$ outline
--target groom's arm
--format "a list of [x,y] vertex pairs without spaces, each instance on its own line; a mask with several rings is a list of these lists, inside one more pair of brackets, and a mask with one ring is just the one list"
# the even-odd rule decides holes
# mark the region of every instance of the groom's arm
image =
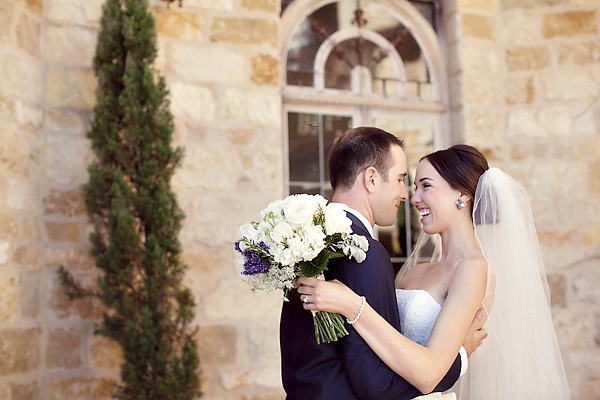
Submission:
[[[411,399],[422,394],[417,389],[385,365],[355,330],[352,326],[348,326],[349,336],[342,339],[342,345],[344,357],[344,365],[353,388],[360,399],[392,399],[396,400]],[[389,256],[381,244],[375,241],[370,241],[370,249],[366,260],[361,264],[345,259],[340,261],[336,273],[336,278],[343,282],[356,292],[366,297],[371,307],[398,330],[399,324],[393,281],[393,273],[390,263]],[[460,374],[460,361],[458,356],[449,372],[438,385],[435,391],[444,391],[453,386]]]

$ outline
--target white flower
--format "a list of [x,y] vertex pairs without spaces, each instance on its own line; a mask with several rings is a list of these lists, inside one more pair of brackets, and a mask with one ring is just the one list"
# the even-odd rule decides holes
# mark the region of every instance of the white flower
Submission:
[[318,208],[318,206],[325,207],[327,201],[321,195],[314,195],[301,194],[290,196],[284,200],[284,204],[283,211],[287,222],[294,228],[303,227],[312,224],[314,215]]
[[252,223],[246,223],[240,227],[236,235],[236,242],[240,242],[239,244],[241,251],[245,251],[247,247],[245,243],[240,240],[244,237],[254,243],[258,243],[259,232]]
[[270,236],[273,241],[277,243],[283,243],[286,238],[289,240],[293,237],[294,233],[290,225],[286,221],[281,221],[271,230]]
[[341,246],[344,254],[350,257],[355,259],[358,263],[362,263],[366,258],[366,253],[368,249],[368,241],[366,237],[359,235],[352,234],[346,239]]
[[342,205],[338,203],[330,203],[324,208],[325,220],[325,231],[327,235],[331,235],[337,233],[351,233],[351,227],[352,221],[348,218],[344,209]]

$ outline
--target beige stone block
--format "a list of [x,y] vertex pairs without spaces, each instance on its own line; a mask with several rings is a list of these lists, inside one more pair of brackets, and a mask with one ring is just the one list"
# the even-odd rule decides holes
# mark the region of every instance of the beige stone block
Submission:
[[582,238],[581,240],[583,245],[587,246],[591,246],[600,247],[600,229],[598,228],[590,228],[588,229],[583,229],[581,233]]
[[[600,103],[591,107],[587,100],[585,103],[572,105],[572,112],[574,116],[574,125],[573,130],[576,136],[594,138],[598,132],[598,127],[600,127]],[[598,140],[591,139],[588,144],[600,151],[598,148]],[[583,149],[584,154],[590,154],[590,150]],[[600,152],[596,152],[593,154],[600,154]]]
[[493,44],[480,41],[473,41],[471,42],[465,42],[461,47],[461,57],[459,61],[461,64],[461,69],[466,73],[474,72],[477,73],[485,73],[491,75],[501,72],[502,63],[500,61],[503,56],[503,51],[499,50],[497,46]]
[[[560,155],[562,158],[573,159],[578,159],[587,158],[593,160],[600,152],[600,140],[592,137],[593,138],[582,138],[579,140],[573,140],[560,144]],[[596,173],[597,171],[593,172]]]
[[200,45],[196,43],[178,41],[171,44],[171,64],[173,73],[182,78],[188,82],[197,83],[237,85],[248,82],[251,72],[251,68],[249,58],[240,53],[221,46],[209,45]]
[[26,13],[22,13],[17,17],[17,21],[15,29],[16,42],[18,46],[34,57],[40,57],[41,22],[36,18],[32,18]]
[[276,0],[242,0],[241,6],[246,9],[263,11],[275,13],[279,11],[280,1]]
[[208,88],[195,85],[180,83],[174,83],[170,85],[171,99],[171,111],[176,118],[186,121],[205,122],[214,121],[215,117],[215,101],[212,90]]
[[205,10],[228,11],[232,11],[235,9],[238,2],[237,0],[221,0],[217,1],[211,0],[185,0],[185,8],[190,7],[190,9],[199,8]]
[[265,54],[259,54],[252,57],[251,61],[252,69],[251,81],[259,85],[264,85],[277,86],[279,81],[279,60]]
[[90,400],[103,400],[111,397],[113,391],[114,379],[103,377],[97,377],[95,378],[55,378],[50,380],[47,387],[47,400],[83,399]]
[[63,110],[50,109],[44,111],[44,116],[43,120],[44,126],[44,130],[50,133],[65,134],[84,136],[87,128],[87,124],[84,124],[84,119],[88,121],[88,117],[75,112]]
[[576,244],[577,236],[577,232],[573,230],[565,231],[564,230],[558,231],[543,231],[539,230],[537,233],[538,239],[541,246],[554,247],[558,247],[571,246]]
[[557,338],[561,347],[570,351],[574,349],[580,349],[588,347],[593,344],[593,321],[591,315],[588,313],[562,311],[553,313],[553,322],[556,330]]
[[4,264],[7,263],[10,258],[10,242],[6,240],[0,240],[0,264]]
[[[600,258],[592,257],[577,263],[577,271],[580,271],[579,275],[572,278],[571,301],[583,305],[593,307],[600,303],[600,292],[597,287],[600,287]],[[596,241],[598,238],[596,231]]]
[[[60,319],[79,317],[83,319],[96,320],[101,317],[103,309],[99,301],[92,298],[86,298],[71,300],[67,299],[64,290],[60,284],[55,269],[50,269],[50,275],[45,277],[46,281],[44,283],[47,287],[46,298],[42,299],[48,307],[47,314],[49,318]],[[95,277],[87,276],[83,277],[71,270],[74,275],[75,280],[84,288],[96,289]]]
[[81,216],[87,214],[87,212],[82,193],[80,190],[62,191],[51,189],[47,196],[43,199],[44,207],[44,211],[46,215],[50,214],[59,215],[67,217]]
[[550,292],[551,302],[553,307],[567,307],[566,296],[567,284],[564,275],[558,274],[548,274],[547,277]]
[[519,0],[500,0],[500,5],[502,10],[515,9],[521,8],[528,9],[534,9],[540,7],[553,6],[561,4],[565,4],[569,2],[569,0],[529,0],[525,1]]
[[237,388],[254,387],[272,389],[280,388],[281,377],[280,368],[270,365],[266,365],[259,368],[255,367],[241,370],[228,370],[221,375],[221,385],[227,390],[232,390]]
[[519,70],[538,69],[550,66],[551,64],[551,56],[549,48],[545,46],[526,46],[522,47],[517,47],[507,51],[507,66],[509,70]]
[[600,1],[598,0],[572,0],[571,3],[572,4],[576,7],[581,8],[589,8],[596,7],[600,5]]
[[49,135],[45,144],[45,173],[52,187],[67,187],[76,188],[89,180],[87,170],[88,164],[92,157],[91,145],[90,141],[82,137],[75,137],[67,135]]
[[487,143],[489,147],[504,137],[504,125],[503,118],[497,110],[483,107],[470,106],[465,109],[465,139],[467,143],[472,143],[476,142],[483,143]]
[[600,89],[600,82],[598,79],[598,73],[592,69],[576,68],[569,69],[563,68],[540,73],[535,79],[540,83],[535,85],[541,89],[541,99],[551,101],[564,100],[562,101],[578,100],[595,99]]
[[464,89],[463,97],[466,104],[487,105],[498,105],[502,103],[500,95],[501,90],[500,85],[500,81],[491,79],[489,76],[481,76],[465,75],[464,80]]
[[492,39],[494,35],[494,20],[489,17],[476,14],[465,13],[461,17],[461,26],[463,33],[463,37],[467,38],[488,39]]
[[222,266],[230,264],[235,257],[235,252],[232,243],[228,245],[216,246],[195,246],[194,251],[186,252],[181,255],[181,260],[188,268],[206,272],[219,272],[222,270]]
[[267,44],[276,49],[278,42],[278,25],[274,20],[225,17],[218,17],[213,20],[211,28],[211,41],[245,45],[252,44]]
[[89,250],[85,249],[63,248],[47,248],[44,253],[46,266],[56,266],[63,265],[69,269],[76,270],[83,272],[91,272],[95,267],[94,261]]
[[31,105],[23,102],[17,99],[14,104],[15,106],[15,113],[17,121],[20,127],[25,128],[32,128],[36,129],[40,127],[42,123],[42,119],[43,113],[39,106],[35,105]]
[[510,105],[519,104],[530,104],[534,101],[535,95],[535,89],[533,83],[533,78],[530,76],[522,77],[524,76],[517,76],[515,77],[509,77],[506,82],[505,88],[506,92],[506,103]]
[[90,347],[90,355],[91,363],[94,368],[119,368],[123,361],[123,352],[121,347],[118,342],[112,340],[100,335],[94,335],[92,339],[92,343]]
[[0,361],[0,376],[32,372],[38,368],[38,364],[40,360],[39,353],[40,332],[38,328],[28,328],[18,329],[6,329],[0,330]]
[[258,323],[247,326],[247,332],[248,354],[249,359],[258,362],[275,362],[279,361],[280,354],[279,341],[272,338],[277,338],[279,334],[279,324],[256,324]]
[[45,226],[48,239],[51,242],[58,242],[76,244],[81,242],[81,224],[78,222],[65,222],[49,221],[45,221]]
[[46,363],[49,368],[53,368],[76,369],[82,367],[82,334],[80,329],[75,326],[70,328],[57,328],[50,331],[48,335],[48,340],[46,346]]
[[46,60],[51,63],[76,66],[87,67],[91,68],[96,49],[97,35],[96,31],[79,27],[59,25],[49,25],[46,30],[46,39],[45,46]]
[[[228,279],[204,278],[206,282],[201,282],[197,285],[190,283],[190,287],[197,287],[202,294],[199,303],[201,314],[206,318],[218,320],[226,316],[233,321],[248,320],[263,320],[266,322],[271,321],[275,324],[278,323],[282,300],[281,292],[276,292],[270,295],[263,292],[253,292],[250,286],[243,282],[235,276],[235,267],[232,260],[231,266],[232,276]],[[196,280],[197,274],[188,274]]]
[[51,0],[47,2],[46,9],[46,17],[52,22],[62,22],[95,27],[98,27],[102,11],[102,5],[105,3],[104,0],[86,0],[85,4],[78,0]]
[[156,28],[158,35],[174,38],[189,40],[199,41],[203,40],[202,22],[201,15],[194,13],[186,12],[179,8],[171,7],[168,9],[161,5],[151,9],[155,19]]
[[22,284],[21,284],[19,289],[20,293],[19,299],[21,316],[23,318],[37,318],[40,314],[40,284],[38,275],[26,275],[21,277]]
[[0,286],[3,290],[0,290],[0,323],[13,323],[19,318],[19,295],[20,283],[18,277],[4,272],[0,277]]
[[596,20],[597,16],[596,11],[570,11],[570,12],[546,14],[543,18],[542,27],[543,38],[551,38],[559,36],[565,36],[570,37],[585,34],[594,34],[598,32],[597,22]]
[[43,71],[41,59],[34,59],[28,54],[12,46],[0,46],[0,60],[10,60],[10,62],[4,62],[0,63],[0,75],[3,79],[0,80],[0,91],[2,98],[6,99],[11,102],[20,99],[29,103],[37,104],[43,96]]
[[281,98],[278,90],[249,90],[234,88],[230,88],[223,91],[219,105],[222,115],[226,119],[249,122],[261,125],[274,126],[278,126],[281,122]]
[[590,170],[589,174],[590,182],[591,182],[590,193],[594,198],[600,198],[600,183],[599,179],[597,179],[600,175],[600,162],[596,156],[590,163],[589,166]]
[[23,1],[19,1],[20,3],[24,3],[25,9],[32,14],[37,17],[41,17],[42,16],[43,4],[43,0],[25,0]]
[[70,107],[91,109],[95,104],[95,91],[97,84],[96,79],[92,70],[69,69],[60,67],[50,67],[48,71],[47,87],[46,92],[46,101],[48,105],[59,107]]
[[495,12],[497,7],[498,0],[458,0],[458,9],[462,11],[465,10],[474,11]]
[[8,398],[8,397],[4,399],[9,400],[35,400],[41,398],[40,384],[36,381],[24,383],[12,383],[11,386],[12,397]]
[[202,363],[215,364],[232,364],[236,361],[237,353],[237,331],[235,327],[228,325],[214,325],[212,326],[200,326],[196,339],[198,346],[198,353]]
[[541,36],[541,18],[538,12],[519,11],[517,12],[505,13],[501,17],[501,23],[498,27],[500,33],[499,37],[502,42],[514,45],[528,45],[535,41],[539,41]]

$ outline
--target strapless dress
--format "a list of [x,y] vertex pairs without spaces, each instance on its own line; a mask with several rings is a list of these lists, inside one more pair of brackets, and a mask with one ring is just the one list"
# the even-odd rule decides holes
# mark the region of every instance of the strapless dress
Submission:
[[[430,336],[436,320],[442,307],[427,291],[418,289],[412,289],[408,290],[402,289],[396,289],[397,304],[399,311],[401,327],[401,333],[408,338],[421,345],[425,345]],[[418,397],[418,399],[424,399],[431,400],[435,399],[446,400],[451,400],[456,399],[455,393],[433,393],[428,395]]]

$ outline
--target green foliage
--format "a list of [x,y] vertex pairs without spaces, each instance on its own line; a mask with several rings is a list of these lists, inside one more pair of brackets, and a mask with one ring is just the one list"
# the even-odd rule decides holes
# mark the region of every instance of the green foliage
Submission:
[[89,181],[84,187],[85,200],[93,230],[90,237],[92,255],[97,267],[102,271],[96,292],[81,288],[64,268],[59,269],[59,277],[69,297],[95,296],[107,308],[97,332],[118,341],[123,349],[122,381],[115,394],[117,399],[176,400],[194,399],[200,397],[199,362],[193,337],[197,331],[189,328],[193,318],[194,299],[189,291],[181,285],[185,267],[179,260],[181,250],[178,237],[182,222],[183,214],[170,187],[170,181],[183,156],[182,148],[172,148],[173,118],[169,111],[168,92],[164,79],[156,75],[151,67],[156,57],[156,36],[153,19],[146,0],[105,0],[94,65],[98,79],[97,102],[89,134],[96,158],[89,168]]

